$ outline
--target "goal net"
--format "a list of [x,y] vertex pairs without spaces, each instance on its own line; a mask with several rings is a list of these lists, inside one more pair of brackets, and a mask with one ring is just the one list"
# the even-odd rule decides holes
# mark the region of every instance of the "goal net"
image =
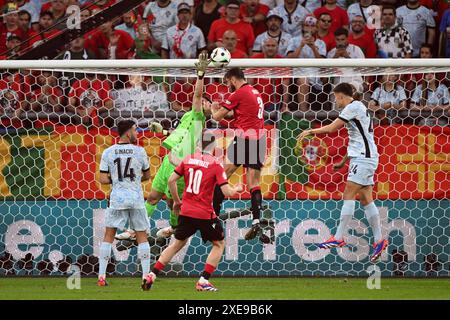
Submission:
[[[262,170],[263,213],[262,223],[271,243],[243,240],[251,222],[249,189],[245,190],[236,197],[225,201],[221,217],[224,223],[226,250],[216,273],[226,276],[367,276],[373,237],[361,206],[357,204],[354,217],[345,233],[346,247],[322,251],[316,246],[336,231],[349,164],[339,169],[332,167],[346,155],[347,131],[343,129],[336,133],[297,142],[297,137],[302,130],[327,124],[339,115],[331,91],[337,83],[348,82],[354,85],[373,118],[373,131],[380,155],[379,166],[375,176],[374,198],[380,213],[383,235],[391,243],[377,264],[383,276],[448,276],[450,272],[449,218],[450,174],[449,79],[450,61],[434,60],[266,59],[233,60],[229,67],[242,66],[248,81],[262,94],[267,140],[266,161]],[[98,254],[104,231],[104,219],[110,187],[98,183],[99,165],[102,152],[117,141],[117,132],[114,127],[118,119],[133,118],[139,123],[139,144],[145,148],[150,159],[152,180],[168,150],[162,146],[164,135],[149,131],[148,124],[157,121],[167,130],[175,128],[184,112],[190,109],[195,79],[192,60],[40,61],[1,61],[0,69],[0,275],[65,275],[75,265],[86,275],[93,275],[98,269]],[[166,270],[168,275],[198,275],[210,248],[196,234]],[[132,241],[116,241],[107,273],[118,275],[134,275],[138,273],[137,250]],[[169,209],[162,199],[150,220],[151,228],[149,239],[153,262],[171,240],[156,238],[156,231],[169,225]],[[225,70],[210,68],[206,77],[205,94],[213,101],[223,101],[230,94],[222,79]],[[233,120],[216,122],[208,118],[205,126],[218,137],[217,152],[224,154],[234,135]],[[230,178],[232,184],[245,183],[245,170],[241,168]],[[151,191],[151,181],[142,184],[146,195]]]

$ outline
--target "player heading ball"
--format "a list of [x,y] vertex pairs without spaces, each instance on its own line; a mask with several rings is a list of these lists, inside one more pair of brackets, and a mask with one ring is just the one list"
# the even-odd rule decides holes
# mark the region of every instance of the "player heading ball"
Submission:
[[[235,136],[227,151],[227,156],[231,163],[225,165],[225,171],[228,178],[242,165],[247,171],[247,183],[251,193],[251,209],[253,217],[253,221],[251,229],[245,235],[245,240],[250,240],[259,235],[259,240],[265,243],[270,243],[269,237],[263,234],[260,224],[260,218],[262,203],[262,195],[260,186],[261,176],[261,169],[265,161],[266,147],[266,136],[264,130],[264,104],[260,94],[256,89],[246,82],[244,72],[239,68],[232,68],[225,73],[224,81],[232,92],[228,99],[221,104],[213,103],[211,108],[213,120],[219,121],[231,114],[235,121]],[[220,213],[222,203],[224,199],[224,195],[217,186],[214,192],[214,207],[216,214]]]

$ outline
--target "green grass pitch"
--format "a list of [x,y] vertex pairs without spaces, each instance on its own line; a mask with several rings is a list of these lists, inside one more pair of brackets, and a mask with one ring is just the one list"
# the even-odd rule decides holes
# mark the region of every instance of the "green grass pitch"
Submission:
[[9,299],[23,299],[30,300],[49,299],[53,300],[66,299],[74,300],[83,299],[98,299],[102,300],[117,299],[144,299],[148,300],[185,299],[193,300],[198,299],[260,300],[291,299],[355,299],[374,300],[381,299],[390,300],[417,299],[450,300],[450,278],[440,279],[381,278],[381,289],[370,290],[366,288],[366,279],[362,278],[221,278],[212,279],[213,283],[219,288],[220,292],[196,292],[194,288],[197,278],[169,278],[159,277],[150,292],[143,292],[140,288],[140,278],[109,277],[109,287],[97,287],[95,278],[82,278],[80,290],[69,290],[66,286],[66,278],[8,278],[2,277],[0,281],[0,300]]

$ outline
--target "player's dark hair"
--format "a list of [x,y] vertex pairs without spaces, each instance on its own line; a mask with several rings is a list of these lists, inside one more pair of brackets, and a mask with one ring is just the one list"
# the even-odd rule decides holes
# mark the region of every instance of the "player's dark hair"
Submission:
[[136,124],[135,121],[131,120],[132,119],[128,119],[126,120],[122,120],[118,122],[117,127],[118,133],[120,137],[121,137]]
[[383,13],[383,11],[388,10],[392,10],[395,17],[396,15],[396,10],[395,6],[394,6],[390,4],[384,4],[383,6],[382,4],[382,8],[381,12]]
[[354,93],[354,88],[351,84],[347,83],[339,83],[333,90],[334,93],[341,93],[347,96],[352,97],[353,97]]
[[341,36],[342,35],[346,35],[344,36],[348,37],[349,33],[347,29],[343,28],[338,28],[334,33],[335,37]]
[[432,57],[434,57],[433,50],[433,49],[432,45],[431,45],[427,43],[422,43],[420,49],[424,48],[428,48],[430,51]]
[[203,152],[207,151],[211,151],[209,149],[210,145],[211,147],[215,141],[215,136],[211,133],[203,130],[201,142],[201,147]]
[[204,93],[206,94],[201,95],[203,96],[201,97],[210,103],[212,103],[212,101],[210,97],[209,98],[208,94]]
[[19,16],[24,15],[26,14],[28,17],[31,22],[31,20],[32,18],[30,13],[28,11],[24,10],[20,10],[18,13]]
[[233,77],[237,78],[235,79],[245,80],[245,76],[243,71],[240,68],[236,67],[234,68],[232,68],[227,71],[224,76],[224,80],[227,80],[232,78]]
[[45,17],[43,16],[48,16],[53,20],[54,20],[54,16],[52,12],[50,11],[44,11],[40,14],[40,18]]
[[233,4],[239,6],[240,6],[241,2],[240,4],[240,1],[236,0],[230,0],[226,1],[225,7],[227,7],[229,5]]
[[323,12],[319,15],[318,19],[319,17],[319,19],[323,17],[322,16],[326,15],[331,17],[331,14],[327,12]]
[[433,48],[431,44],[426,43],[422,43],[420,48],[427,48],[431,50],[429,51],[432,51],[432,47]]

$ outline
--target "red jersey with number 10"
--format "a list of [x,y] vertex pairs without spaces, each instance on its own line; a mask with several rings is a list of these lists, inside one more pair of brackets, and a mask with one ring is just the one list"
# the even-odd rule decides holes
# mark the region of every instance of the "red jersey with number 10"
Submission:
[[180,215],[198,219],[212,219],[216,218],[212,204],[214,191],[216,184],[220,186],[227,184],[227,179],[223,167],[213,155],[198,153],[187,156],[173,171],[180,176],[184,177],[185,183],[185,189],[183,195]]
[[238,131],[238,135],[245,138],[258,139],[263,135],[264,121],[263,113],[264,111],[264,103],[260,93],[252,86],[248,84],[245,84],[231,94],[228,98],[222,105],[225,108],[229,110],[234,110],[234,117],[235,121],[234,124],[237,129],[241,129],[242,133]]

